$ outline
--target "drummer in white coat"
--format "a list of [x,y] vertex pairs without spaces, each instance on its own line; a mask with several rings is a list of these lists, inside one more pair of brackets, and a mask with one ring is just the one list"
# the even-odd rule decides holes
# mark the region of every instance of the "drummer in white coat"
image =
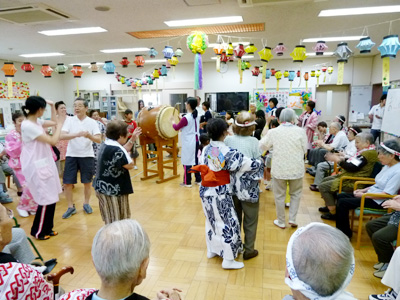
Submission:
[[[181,186],[186,187],[191,187],[191,173],[188,173],[191,167],[198,164],[199,138],[199,120],[198,111],[196,110],[197,102],[197,98],[189,97],[186,102],[186,106],[187,114],[184,116],[182,118],[178,124],[174,123],[173,116],[171,116],[170,120],[174,129],[177,131],[181,130],[181,138],[182,146],[181,161],[184,168],[184,172],[183,183],[181,183]],[[196,180],[196,184],[200,185],[201,177],[199,173],[196,173],[195,176]]]

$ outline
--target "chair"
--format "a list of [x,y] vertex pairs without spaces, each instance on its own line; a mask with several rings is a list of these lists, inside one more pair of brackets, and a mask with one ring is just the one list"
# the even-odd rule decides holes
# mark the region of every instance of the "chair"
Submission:
[[[340,179],[339,189],[338,193],[340,193],[342,192],[343,182],[345,180],[364,181],[372,181],[372,184],[375,184],[375,178],[381,170],[383,166],[382,165],[380,162],[376,162],[371,173],[371,177],[360,177],[346,176],[342,176]],[[365,183],[363,184],[367,184],[369,183]]]

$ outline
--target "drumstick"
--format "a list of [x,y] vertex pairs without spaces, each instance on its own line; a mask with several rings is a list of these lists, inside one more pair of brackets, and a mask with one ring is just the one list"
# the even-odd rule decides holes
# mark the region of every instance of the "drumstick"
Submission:
[[174,109],[173,116],[174,118],[175,111],[176,109],[179,113],[179,109],[178,108],[181,103],[179,102],[175,104]]

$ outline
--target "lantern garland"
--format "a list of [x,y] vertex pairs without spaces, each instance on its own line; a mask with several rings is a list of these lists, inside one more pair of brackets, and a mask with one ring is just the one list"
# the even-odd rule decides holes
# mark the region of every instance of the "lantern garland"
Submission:
[[5,77],[7,77],[8,93],[8,97],[11,98],[13,97],[13,92],[12,79],[17,71],[17,70],[12,62],[5,62],[4,65],[1,70],[5,73]]
[[383,60],[382,71],[382,86],[389,86],[390,84],[390,58],[396,58],[396,55],[400,48],[399,38],[398,35],[389,35],[384,37],[382,42],[378,49],[380,51],[382,60]]
[[195,54],[194,71],[195,78],[194,89],[198,90],[203,88],[202,71],[202,56],[207,48],[208,44],[208,37],[205,33],[201,32],[195,32],[188,36],[187,41],[187,46],[190,51]]
[[353,53],[347,45],[347,43],[343,42],[339,44],[338,44],[337,48],[334,53],[334,55],[338,58],[337,63],[338,61],[338,70],[337,85],[342,85],[343,83],[344,69],[344,63],[348,63],[347,62],[349,58]]
[[273,57],[273,56],[271,52],[271,48],[265,46],[262,50],[258,52],[259,55],[262,62],[262,81],[264,92],[266,91],[266,81],[267,77],[266,76],[267,64]]

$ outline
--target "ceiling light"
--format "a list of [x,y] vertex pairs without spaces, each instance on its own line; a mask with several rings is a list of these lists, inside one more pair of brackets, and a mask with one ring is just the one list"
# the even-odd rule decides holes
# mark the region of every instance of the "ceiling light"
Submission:
[[65,29],[53,30],[39,31],[38,33],[49,36],[69,35],[82,34],[93,33],[106,32],[107,30],[103,28],[99,27],[88,27],[84,28],[79,28]]
[[[243,44],[241,45],[246,46],[250,44],[250,42],[236,42],[232,43],[232,46],[236,46],[240,44]],[[208,45],[208,48],[213,48],[220,45],[220,43],[212,43]],[[223,43],[227,45],[229,43]]]
[[22,54],[18,56],[30,58],[35,57],[45,57],[58,56],[62,56],[66,54],[60,53],[54,52],[56,53],[42,53],[26,54]]
[[145,52],[150,50],[149,48],[143,47],[141,48],[133,48],[115,49],[110,49],[100,50],[100,52],[107,53],[117,53],[134,52]]
[[166,63],[167,60],[165,59],[155,59],[151,60],[145,60],[146,65],[147,64],[156,63]]
[[[254,55],[245,55],[241,57],[242,61],[244,59],[253,59],[254,57]],[[214,56],[215,57],[211,57],[212,60],[216,60],[218,58]]]
[[367,7],[351,8],[337,9],[323,10],[319,13],[319,17],[343,16],[354,15],[374,14],[387,13],[393,13],[400,12],[400,5],[393,5],[391,6],[383,6]]
[[349,41],[360,40],[361,38],[365,38],[366,36],[341,36],[337,37],[326,37],[310,38],[302,40],[302,42],[307,43],[314,43],[319,41],[322,40],[326,42],[343,41]]
[[[324,52],[324,54],[322,55],[318,55],[318,57],[322,58],[327,56],[331,56],[335,53],[333,52]],[[315,52],[311,52],[313,53],[306,53],[307,56],[317,56]]]
[[[68,64],[72,66],[75,65],[85,66],[89,66],[92,64],[90,63],[76,63],[72,64]],[[102,65],[105,63],[101,62],[96,62],[97,65]]]
[[219,24],[236,23],[243,22],[243,20],[242,16],[230,16],[228,17],[204,18],[192,19],[181,20],[167,21],[164,22],[167,26],[172,27],[189,26],[204,25]]

